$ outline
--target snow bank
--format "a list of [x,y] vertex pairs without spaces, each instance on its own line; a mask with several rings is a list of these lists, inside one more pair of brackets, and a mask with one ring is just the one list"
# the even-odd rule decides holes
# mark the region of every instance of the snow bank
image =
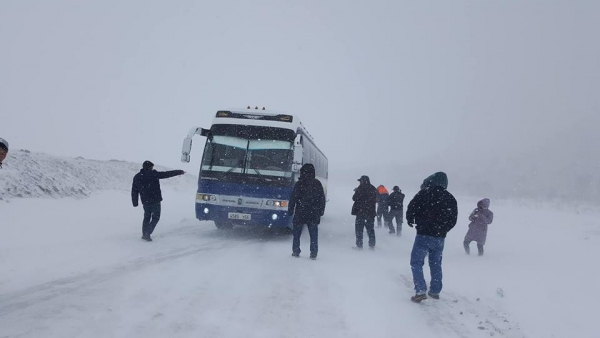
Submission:
[[[88,196],[93,192],[107,190],[121,190],[126,191],[130,189],[133,176],[140,170],[141,164],[115,160],[105,161],[91,160],[80,157],[75,158],[61,157],[40,153],[36,153],[25,150],[11,152],[0,170],[0,200],[6,200],[14,198],[39,197],[83,197]],[[176,189],[182,188],[189,189],[190,186],[194,186],[197,178],[192,175],[184,175],[184,176],[162,181],[164,186]],[[157,166],[157,170],[170,170],[167,168]]]

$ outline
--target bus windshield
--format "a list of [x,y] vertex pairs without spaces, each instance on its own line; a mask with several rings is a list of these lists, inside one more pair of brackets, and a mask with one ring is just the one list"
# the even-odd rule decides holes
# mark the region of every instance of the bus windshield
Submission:
[[286,179],[291,180],[293,174],[291,168],[293,156],[292,143],[285,140],[251,139],[233,136],[214,135],[207,143],[201,168],[203,176],[210,176],[225,180],[240,178],[240,176],[261,179],[268,181]]

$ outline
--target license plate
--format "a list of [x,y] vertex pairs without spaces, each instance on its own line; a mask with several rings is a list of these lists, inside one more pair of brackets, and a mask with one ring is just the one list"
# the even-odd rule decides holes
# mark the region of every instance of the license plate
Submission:
[[235,213],[228,213],[228,219],[240,220],[244,220],[247,221],[251,220],[251,214]]

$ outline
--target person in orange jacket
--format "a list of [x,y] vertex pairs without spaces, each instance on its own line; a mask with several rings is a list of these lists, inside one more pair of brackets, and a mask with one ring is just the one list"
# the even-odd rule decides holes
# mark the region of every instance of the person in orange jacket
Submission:
[[377,189],[378,193],[377,198],[377,227],[382,227],[382,219],[383,217],[383,222],[387,227],[387,223],[389,211],[389,205],[388,201],[389,197],[389,193],[387,189],[383,185],[379,185]]

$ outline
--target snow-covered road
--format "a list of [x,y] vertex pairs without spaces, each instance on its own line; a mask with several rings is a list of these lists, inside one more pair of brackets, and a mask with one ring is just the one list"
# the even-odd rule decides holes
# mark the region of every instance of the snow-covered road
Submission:
[[599,332],[594,323],[596,307],[600,299],[589,287],[600,284],[600,270],[597,263],[600,239],[596,214],[526,208],[508,204],[491,206],[497,217],[490,229],[486,257],[466,256],[461,247],[467,225],[466,218],[476,202],[471,199],[459,199],[460,222],[447,239],[444,260],[445,286],[441,300],[414,304],[408,300],[413,293],[409,262],[414,230],[406,227],[403,237],[390,236],[384,228],[377,228],[377,250],[356,251],[351,249],[354,243],[353,220],[349,214],[351,188],[330,189],[328,209],[320,227],[320,247],[318,261],[308,260],[308,233],[303,234],[301,259],[291,257],[291,236],[283,233],[242,228],[222,232],[208,222],[200,223],[193,216],[194,191],[165,190],[162,217],[151,244],[140,240],[141,208],[133,209],[126,192],[102,192],[85,199],[21,199],[0,203],[2,234],[0,238],[0,337],[372,337],[597,337]]

